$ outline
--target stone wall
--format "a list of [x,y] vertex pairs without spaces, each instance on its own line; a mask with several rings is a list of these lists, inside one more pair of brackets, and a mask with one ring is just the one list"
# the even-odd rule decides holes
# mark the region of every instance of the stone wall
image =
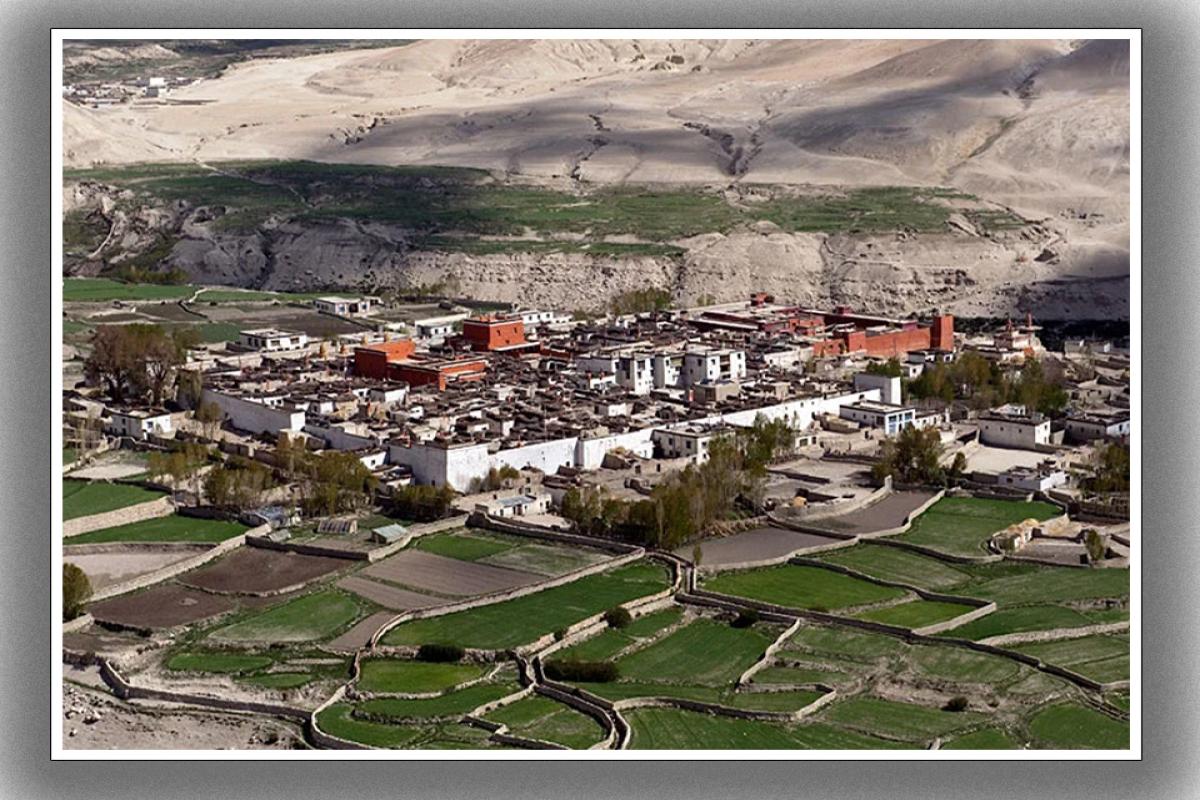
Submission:
[[159,517],[169,516],[175,510],[170,498],[165,496],[153,500],[97,514],[67,520],[62,523],[63,538],[67,538],[89,532]]

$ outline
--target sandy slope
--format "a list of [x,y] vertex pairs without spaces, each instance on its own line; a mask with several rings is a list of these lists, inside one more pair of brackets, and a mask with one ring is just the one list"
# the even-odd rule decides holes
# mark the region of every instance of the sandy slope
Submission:
[[64,143],[67,165],[154,160],[296,158],[355,163],[468,165],[562,182],[671,182],[719,185],[734,182],[955,185],[1050,225],[1057,235],[1058,278],[1128,274],[1129,52],[1123,42],[1011,41],[609,41],[588,40],[472,41],[439,40],[386,49],[355,50],[284,60],[258,60],[233,66],[223,76],[176,92],[170,105],[144,103],[96,111],[67,107]]

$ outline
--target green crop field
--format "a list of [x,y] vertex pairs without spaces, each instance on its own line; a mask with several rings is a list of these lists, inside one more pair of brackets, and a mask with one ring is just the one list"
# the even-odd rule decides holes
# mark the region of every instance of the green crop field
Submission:
[[994,600],[999,607],[1060,603],[1080,600],[1127,597],[1129,593],[1129,571],[1125,569],[1083,569],[1023,564],[1015,565],[1001,564],[972,567],[976,582],[954,589],[957,594]]
[[218,543],[244,533],[248,528],[238,522],[171,515],[85,533],[65,540],[70,544],[84,544],[122,542],[185,542]]
[[880,586],[819,567],[786,564],[781,566],[720,574],[703,582],[703,588],[716,592],[794,608],[835,610],[840,608],[879,602],[905,596],[905,590]]
[[792,712],[797,711],[811,704],[823,696],[823,692],[812,690],[795,690],[793,691],[765,692],[738,692],[723,698],[721,703],[739,709],[780,712]]
[[388,748],[404,748],[428,736],[428,730],[417,726],[393,725],[358,719],[352,716],[353,706],[346,703],[338,703],[330,706],[317,715],[317,722],[320,728],[331,735],[375,747]]
[[304,672],[273,672],[239,678],[239,682],[265,688],[286,689],[302,687],[314,680],[314,675]]
[[709,619],[698,619],[644,648],[625,656],[617,662],[620,677],[636,682],[659,681],[708,685],[726,685],[736,681],[739,675],[759,659],[779,632],[766,630],[762,625],[740,629]]
[[987,728],[956,737],[942,744],[941,749],[948,750],[989,750],[1014,749],[1018,747],[1019,743],[1013,740],[1005,731],[995,728]]
[[518,546],[519,542],[511,539],[459,531],[435,534],[417,539],[414,546],[420,550],[445,557],[468,561],[474,561],[513,549]]
[[911,661],[916,669],[923,674],[943,679],[963,682],[996,684],[1008,681],[1018,676],[1022,669],[1021,665],[1009,659],[951,646],[919,646],[912,649]]
[[415,720],[454,717],[469,713],[480,706],[516,692],[521,688],[518,684],[507,682],[487,682],[473,685],[432,698],[415,699],[377,698],[365,701],[357,707],[360,712],[374,719],[384,718],[390,720]]
[[167,660],[166,665],[169,670],[225,674],[254,672],[269,666],[274,663],[270,656],[237,653],[217,652],[181,652]]
[[148,301],[176,300],[189,297],[194,292],[194,287],[182,285],[140,284],[125,283],[103,278],[65,278],[63,289],[63,301],[68,302],[105,302],[113,300]]
[[488,713],[486,719],[507,725],[511,735],[557,743],[573,749],[586,749],[604,738],[604,730],[597,721],[582,713],[547,698],[535,695],[517,701]]
[[620,630],[609,628],[600,633],[574,645],[553,653],[550,657],[557,660],[602,661],[611,659],[615,654],[638,641]]
[[567,584],[492,605],[402,624],[388,632],[382,640],[386,645],[409,645],[427,643],[442,643],[482,649],[506,649],[526,643],[616,606],[661,591],[669,586],[666,569],[649,562],[638,562],[611,571],[586,576]]
[[1012,648],[1040,659],[1046,663],[1066,668],[1103,683],[1129,679],[1129,641],[1115,636],[1096,635],[1073,639],[1013,645]]
[[833,704],[822,711],[821,716],[824,720],[871,733],[882,734],[913,741],[929,739],[947,734],[982,721],[984,716],[974,712],[952,712],[934,708],[864,696],[856,696]]
[[854,749],[899,748],[903,745],[821,724],[809,724],[790,726],[704,714],[669,708],[644,708],[624,712],[632,730],[631,749]]
[[486,672],[482,665],[463,663],[432,663],[394,659],[367,659],[361,663],[361,675],[357,685],[361,691],[372,693],[399,693],[412,694],[441,692],[482,676]]
[[581,682],[574,684],[584,690],[611,701],[616,701],[633,698],[652,697],[664,697],[693,700],[719,704],[728,693],[723,689],[705,686],[626,682],[622,682],[598,683]]
[[313,641],[326,638],[349,626],[359,615],[359,605],[351,596],[336,591],[325,590],[297,598],[217,630],[211,635],[216,639],[240,642],[260,642],[273,643]]
[[882,657],[902,653],[907,646],[902,641],[894,637],[883,634],[837,627],[810,626],[800,628],[784,646],[785,649],[797,649],[862,662],[873,662]]
[[962,638],[976,641],[994,636],[1012,633],[1077,627],[1093,624],[1093,620],[1074,610],[1066,607],[1049,605],[1037,605],[998,610],[966,624],[940,634],[945,637]]
[[634,620],[622,630],[627,635],[638,638],[645,638],[650,637],[664,629],[678,623],[683,615],[683,610],[676,605],[665,609],[647,614]]
[[165,493],[130,484],[110,483],[101,481],[95,482],[66,478],[62,481],[63,502],[63,519],[67,520],[88,516],[151,501],[163,497]]
[[949,564],[930,557],[895,547],[866,544],[860,544],[847,549],[836,551],[818,556],[819,560],[846,567],[876,578],[903,583],[927,589],[940,589],[967,581],[971,576]]
[[924,599],[878,609],[858,614],[857,618],[910,628],[918,628],[952,619],[974,610],[974,607],[956,603],[922,600]]
[[1043,745],[1050,748],[1129,749],[1129,725],[1113,719],[1092,709],[1072,704],[1061,704],[1048,707],[1031,718],[1028,725],[1030,733]]
[[917,517],[908,531],[895,539],[929,547],[939,551],[956,555],[981,556],[987,554],[984,544],[991,534],[1029,518],[1042,520],[1061,515],[1061,510],[1052,504],[970,497],[966,498],[943,498]]

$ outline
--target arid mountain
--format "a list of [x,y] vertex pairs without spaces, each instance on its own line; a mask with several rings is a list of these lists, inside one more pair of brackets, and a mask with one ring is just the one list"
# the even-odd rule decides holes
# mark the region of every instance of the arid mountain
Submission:
[[[1117,316],[1128,316],[1129,56],[1126,42],[1006,40],[756,41],[439,41],[239,64],[173,93],[167,102],[141,101],[98,110],[65,103],[64,148],[68,167],[160,161],[207,164],[244,159],[306,160],[350,164],[466,166],[488,170],[494,177],[584,193],[598,186],[664,184],[743,193],[757,186],[951,186],[1037,226],[1019,245],[975,236],[960,227],[921,232],[894,247],[841,246],[819,231],[723,230],[689,251],[683,263],[688,273],[720,252],[726,291],[739,292],[758,283],[753,271],[767,269],[785,294],[823,298],[844,295],[849,285],[874,286],[858,297],[864,303],[897,302],[887,285],[942,285],[945,271],[967,274],[962,309],[1008,313],[1032,302],[1041,314],[1075,316],[1088,307]],[[520,285],[526,260],[547,269],[545,259],[412,253],[384,260],[392,269],[465,270],[486,286],[489,260]],[[688,280],[656,260],[645,278],[658,283],[665,269],[676,288]],[[911,306],[959,301],[914,293]],[[336,270],[350,283],[363,277],[352,263]],[[267,281],[249,268],[235,280]]]

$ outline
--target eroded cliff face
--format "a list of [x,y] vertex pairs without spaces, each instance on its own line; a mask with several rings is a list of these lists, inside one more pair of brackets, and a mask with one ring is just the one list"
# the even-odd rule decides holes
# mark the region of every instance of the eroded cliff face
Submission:
[[449,294],[570,310],[599,310],[620,293],[649,286],[668,289],[679,303],[710,296],[719,301],[739,299],[760,290],[803,305],[845,304],[886,314],[936,310],[968,316],[1002,316],[1030,311],[1042,319],[1129,318],[1127,254],[1105,243],[1071,241],[1066,226],[1044,221],[996,231],[983,231],[955,214],[942,233],[838,234],[788,233],[765,221],[726,234],[712,233],[675,241],[683,255],[608,257],[575,252],[473,254],[420,249],[419,238],[401,226],[350,219],[272,220],[246,232],[228,224],[226,209],[188,206],[185,202],[149,206],[128,192],[92,182],[67,187],[66,210],[109,228],[103,243],[88,257],[76,257],[67,264],[72,274],[96,274],[105,260],[112,266],[158,247],[165,256],[160,268],[184,270],[194,282],[290,291],[442,288]]

